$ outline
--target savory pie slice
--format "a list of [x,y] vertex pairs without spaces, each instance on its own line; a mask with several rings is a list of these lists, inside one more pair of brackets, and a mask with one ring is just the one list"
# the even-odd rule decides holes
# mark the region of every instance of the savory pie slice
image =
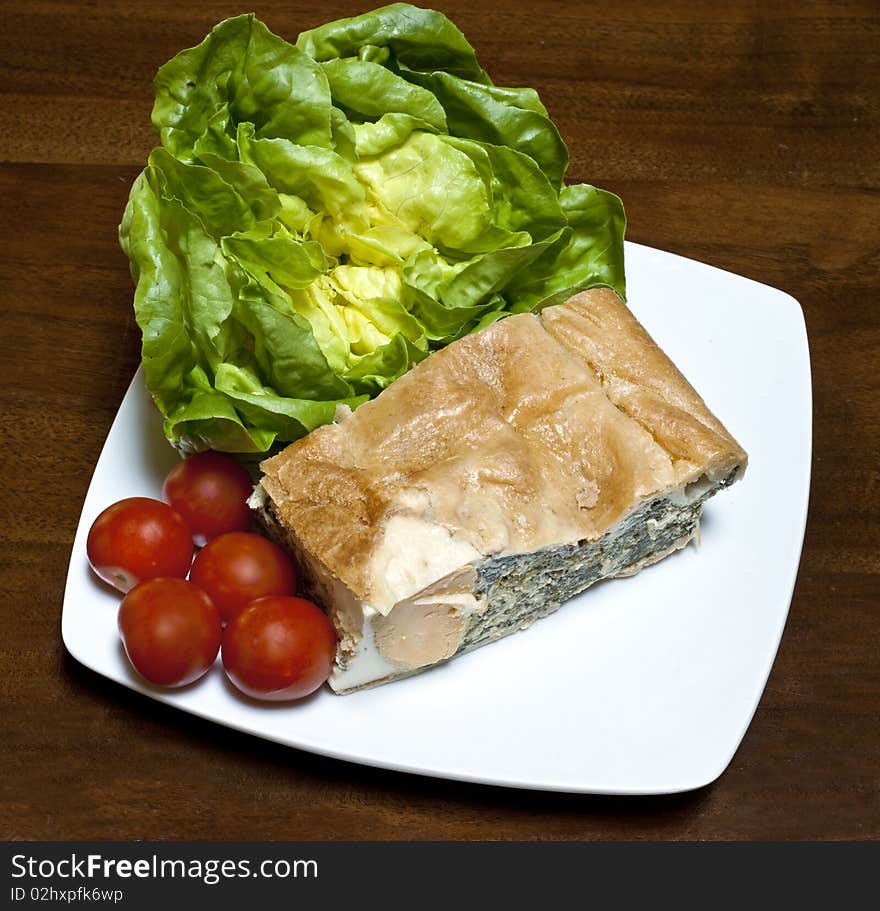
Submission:
[[703,501],[743,475],[746,454],[614,292],[595,288],[536,314],[511,315],[436,352],[355,412],[341,409],[334,424],[321,427],[261,464],[264,475],[252,501],[272,535],[287,545],[301,565],[308,588],[328,612],[340,637],[330,685],[340,693],[406,676],[525,627],[602,578],[633,573],[684,546],[697,532]]

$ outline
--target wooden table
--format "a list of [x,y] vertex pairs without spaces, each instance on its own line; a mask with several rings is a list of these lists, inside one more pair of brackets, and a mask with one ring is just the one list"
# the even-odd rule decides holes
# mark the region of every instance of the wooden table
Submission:
[[[800,574],[781,648],[760,707],[732,765],[713,786],[678,796],[632,799],[529,793],[427,779],[350,765],[269,744],[168,709],[102,679],[67,657],[60,639],[60,614],[68,557],[84,495],[103,440],[140,356],[127,264],[117,245],[116,228],[131,183],[154,142],[149,123],[152,73],[173,53],[200,40],[215,21],[242,10],[234,3],[33,2],[6,3],[0,16],[0,362],[3,401],[2,636],[0,643],[0,836],[7,838],[468,839],[843,839],[880,837],[880,395],[880,13],[875,2],[630,2],[438,3],[466,32],[497,83],[536,85],[571,148],[570,181],[586,180],[620,193],[628,209],[630,239],[693,257],[786,290],[803,305],[811,344],[815,405],[812,501]],[[369,4],[270,2],[256,10],[273,30],[290,38],[321,21],[365,10]]]

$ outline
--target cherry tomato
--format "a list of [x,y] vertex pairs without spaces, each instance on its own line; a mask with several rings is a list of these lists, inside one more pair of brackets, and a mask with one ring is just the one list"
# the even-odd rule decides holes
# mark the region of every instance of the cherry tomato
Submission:
[[202,546],[215,537],[228,532],[250,530],[252,522],[252,513],[246,502],[253,491],[253,484],[246,470],[231,457],[211,450],[193,455],[176,465],[169,473],[163,485],[163,496],[183,517],[190,526],[195,544]]
[[86,549],[89,562],[98,576],[122,592],[127,592],[140,582],[159,577],[185,577],[191,565],[193,554],[192,534],[185,520],[167,504],[150,498],[132,497],[120,501],[107,508],[97,517],[89,532]]
[[336,635],[328,618],[314,603],[300,598],[271,596],[254,600],[231,621],[223,632],[221,658],[228,677],[240,691],[257,699],[276,701],[297,699],[306,696],[321,686],[330,674],[336,652]]
[[224,622],[229,622],[254,599],[270,595],[295,595],[297,580],[292,563],[282,548],[259,535],[239,532],[232,532],[218,537],[208,543],[197,555],[190,574],[191,581],[205,590],[217,606]]
[[128,593],[122,601],[118,615],[118,627],[127,654],[134,668],[150,682],[169,687],[186,685],[201,677],[214,663],[220,647],[221,627],[219,612],[206,593],[190,582],[176,578],[157,578],[139,584]]

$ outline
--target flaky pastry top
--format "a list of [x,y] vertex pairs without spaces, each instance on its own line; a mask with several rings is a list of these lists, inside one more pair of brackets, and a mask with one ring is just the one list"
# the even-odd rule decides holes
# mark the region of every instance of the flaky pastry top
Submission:
[[747,455],[613,291],[593,288],[539,314],[512,315],[438,350],[352,414],[314,431],[262,464],[262,486],[271,499],[274,513],[296,544],[366,603],[381,600],[381,565],[375,560],[389,528],[428,527],[449,538],[451,553],[476,557],[529,552],[543,547],[597,539],[643,501],[704,477],[717,481],[745,468]]

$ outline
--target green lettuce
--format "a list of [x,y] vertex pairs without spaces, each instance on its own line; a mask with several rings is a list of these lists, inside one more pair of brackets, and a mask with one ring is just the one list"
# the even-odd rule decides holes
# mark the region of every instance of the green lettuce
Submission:
[[152,119],[161,141],[134,183],[120,227],[120,241],[131,262],[145,378],[171,443],[183,453],[209,448],[242,453],[264,453],[331,421],[339,404],[357,408],[435,349],[511,313],[537,310],[590,286],[608,286],[624,294],[623,243],[625,216],[618,197],[585,184],[564,185],[568,156],[564,143],[534,89],[495,87],[461,32],[441,13],[398,3],[322,26],[288,44],[250,14],[220,22],[200,44],[177,55],[157,71]]

